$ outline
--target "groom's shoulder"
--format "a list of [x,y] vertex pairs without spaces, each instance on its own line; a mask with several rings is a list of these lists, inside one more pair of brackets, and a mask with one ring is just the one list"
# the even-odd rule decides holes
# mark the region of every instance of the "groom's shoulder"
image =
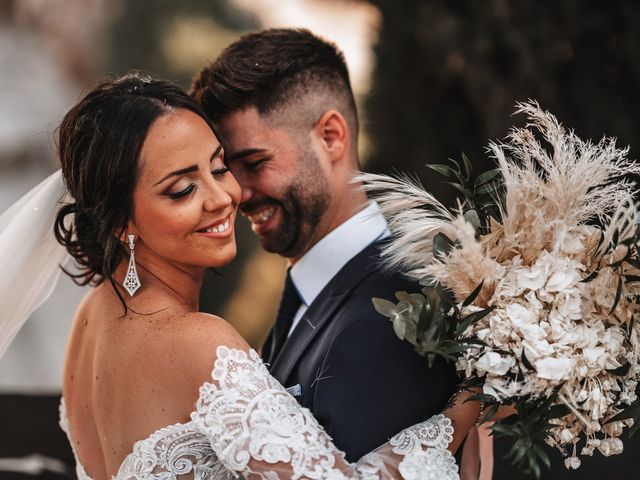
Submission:
[[[391,299],[396,291],[418,292],[422,288],[417,281],[410,278],[397,268],[391,267],[386,264],[382,254],[384,243],[377,242],[359,254],[360,258],[355,260],[352,270],[358,271],[359,268],[364,268],[365,274],[360,281],[353,285],[352,301],[364,301],[368,300],[370,304],[371,297],[366,295],[383,296],[381,297]],[[349,275],[350,271],[345,273]]]

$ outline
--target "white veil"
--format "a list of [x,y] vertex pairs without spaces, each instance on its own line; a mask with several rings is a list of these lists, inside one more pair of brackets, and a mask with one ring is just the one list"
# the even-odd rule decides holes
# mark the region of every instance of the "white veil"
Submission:
[[60,169],[25,195],[0,216],[0,360],[15,336],[34,310],[50,296],[59,278],[61,271],[59,265],[64,264],[69,256],[65,248],[56,241],[53,230],[56,215],[61,203],[67,198]]

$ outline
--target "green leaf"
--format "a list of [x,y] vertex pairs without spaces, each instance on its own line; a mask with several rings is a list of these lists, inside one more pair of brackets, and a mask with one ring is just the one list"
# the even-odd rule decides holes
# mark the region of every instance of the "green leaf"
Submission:
[[499,408],[499,404],[492,404],[487,410],[487,411],[482,419],[483,422],[489,422],[497,413]]
[[[489,196],[493,197],[499,192],[501,185],[496,182],[492,183],[489,183],[475,188],[475,193],[476,197],[484,197]],[[496,202],[492,200],[491,202],[485,202],[485,204],[492,205],[496,205]]]
[[454,177],[458,178],[458,176],[454,170],[449,166],[444,164],[427,164],[426,166],[431,169],[437,172],[446,177],[450,178],[454,178]]
[[480,229],[481,225],[481,221],[477,212],[475,209],[470,209],[466,211],[465,211],[463,215],[465,221],[472,225],[477,232]]
[[591,272],[589,275],[580,281],[582,283],[588,283],[590,282],[598,276],[599,272],[598,270]]
[[636,401],[624,410],[608,420],[607,420],[606,424],[611,423],[618,421],[627,419],[632,418],[635,420],[640,416],[640,401]]
[[443,182],[450,185],[463,194],[465,198],[469,198],[472,197],[472,193],[468,188],[463,185],[459,183],[453,182]]
[[632,257],[627,260],[627,264],[628,263],[632,266],[637,269],[640,269],[640,259],[639,259],[636,257]]
[[372,300],[375,310],[382,315],[389,318],[393,318],[396,314],[396,305],[392,302],[385,299],[379,298],[373,298]]
[[604,233],[601,229],[600,233],[600,237],[597,245],[596,250],[599,249],[603,242],[605,237]]
[[501,170],[497,169],[492,169],[482,173],[477,178],[475,182],[475,186],[477,190],[477,188],[487,184],[494,183],[496,178],[501,176]]
[[534,367],[532,365],[528,359],[525,354],[524,350],[524,348],[522,352],[521,359],[523,364],[528,370],[535,371]]
[[442,259],[448,256],[454,245],[451,239],[449,239],[444,233],[439,233],[434,236],[433,243],[433,252],[434,256],[438,259]]
[[402,291],[398,291],[394,293],[396,297],[400,302],[405,302],[409,304],[413,309],[418,309],[424,306],[424,296],[416,293],[410,294],[406,292]]
[[470,161],[466,154],[462,151],[461,154],[463,160],[464,170],[465,168],[466,179],[470,179],[472,171],[472,166]]
[[566,405],[562,404],[552,405],[548,410],[547,415],[548,419],[555,418],[561,418],[571,413],[570,409]]
[[620,275],[618,281],[615,297],[613,305],[610,310],[609,313],[610,315],[615,310],[621,298],[623,282],[623,277],[624,276]]
[[625,278],[625,282],[631,283],[640,281],[640,276],[636,275],[625,275],[624,278]]
[[617,376],[626,376],[629,371],[631,366],[629,362],[626,362],[626,363],[619,367],[615,369],[608,369],[607,372],[608,372],[612,375]]
[[394,331],[400,340],[404,340],[407,336],[409,325],[405,319],[400,317],[395,317],[392,321]]
[[420,285],[424,287],[435,287],[438,283],[436,279],[432,276],[431,275],[427,275],[425,276],[419,280],[419,285]]
[[481,290],[483,286],[484,280],[482,280],[479,285],[475,288],[463,302],[461,307],[465,307],[473,303],[477,297]]
[[480,311],[475,312],[465,317],[458,325],[456,331],[456,335],[462,334],[466,329],[486,316],[495,309],[495,305],[487,308]]
[[619,238],[619,230],[616,228],[613,233],[611,243],[612,249],[614,249],[617,247]]

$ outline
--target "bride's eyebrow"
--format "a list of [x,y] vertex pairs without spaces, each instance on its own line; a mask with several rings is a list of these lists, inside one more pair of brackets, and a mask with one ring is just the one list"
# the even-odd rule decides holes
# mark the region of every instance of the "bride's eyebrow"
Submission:
[[[194,165],[181,169],[180,169],[170,173],[154,184],[153,186],[156,186],[168,179],[170,177],[183,175],[197,171],[199,169],[198,165]],[[219,156],[222,151],[222,145],[220,144],[213,153],[210,158],[210,163],[218,156]]]

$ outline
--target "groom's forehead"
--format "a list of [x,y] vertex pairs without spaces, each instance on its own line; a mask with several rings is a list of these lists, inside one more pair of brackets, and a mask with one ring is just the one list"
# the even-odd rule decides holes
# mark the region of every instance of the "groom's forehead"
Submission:
[[231,113],[219,121],[216,126],[226,153],[227,162],[255,155],[259,155],[281,149],[293,144],[290,132],[286,129],[275,125],[259,114],[254,110],[242,110]]

